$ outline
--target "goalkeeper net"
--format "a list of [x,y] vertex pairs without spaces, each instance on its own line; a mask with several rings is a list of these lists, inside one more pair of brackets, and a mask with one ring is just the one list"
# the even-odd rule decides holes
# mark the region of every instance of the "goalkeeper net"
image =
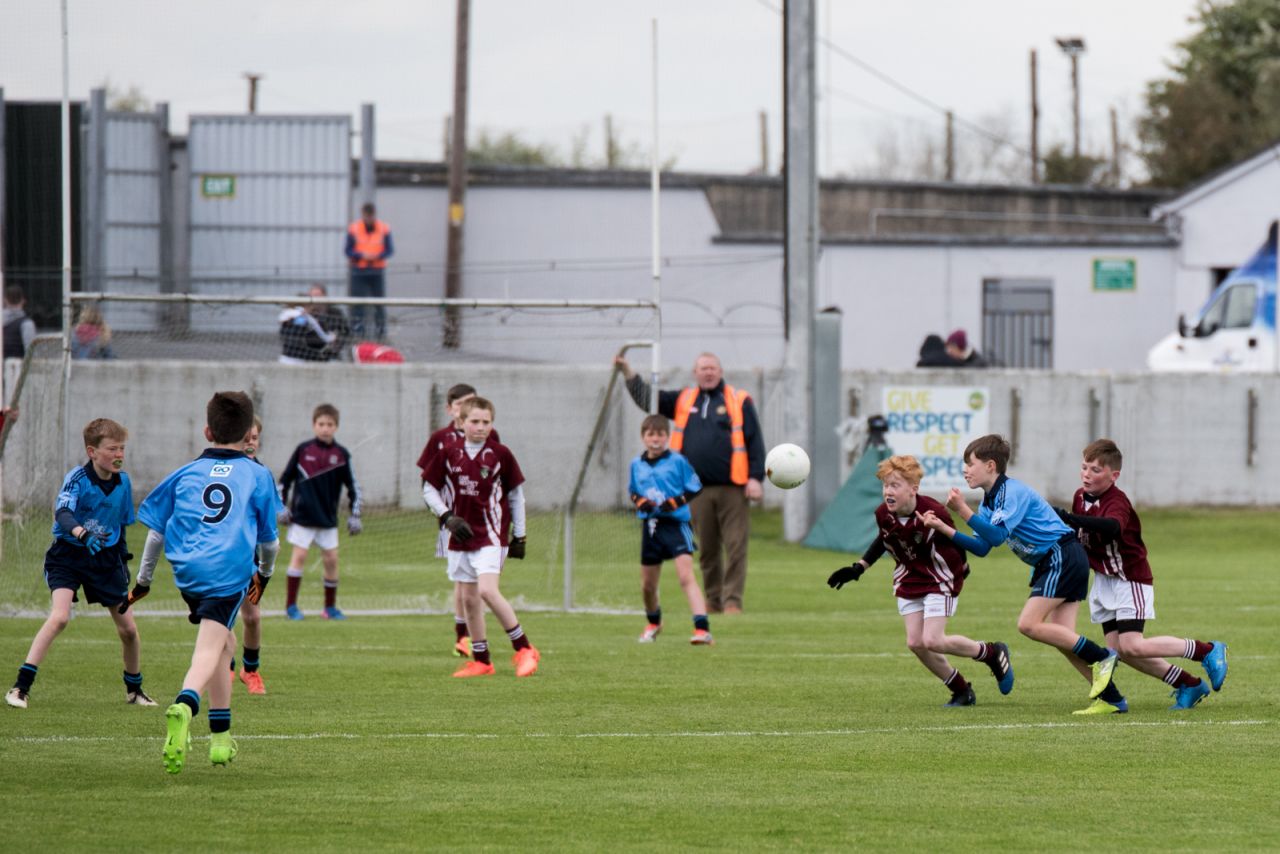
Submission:
[[[42,339],[24,362],[5,365],[21,413],[3,449],[3,558],[0,573],[0,613],[44,614],[49,600],[41,572],[58,488],[70,467],[85,464],[81,428],[95,417],[113,418],[129,430],[126,460],[137,504],[168,473],[202,452],[205,403],[214,391],[242,389],[250,394],[265,425],[259,457],[278,478],[296,445],[312,438],[311,416],[316,404],[331,403],[341,411],[337,441],[349,449],[364,505],[362,534],[351,538],[340,521],[338,604],[349,612],[450,612],[454,606],[444,560],[434,557],[438,525],[423,503],[417,460],[431,432],[447,423],[446,396],[451,385],[467,382],[496,404],[495,427],[523,468],[528,510],[528,557],[508,563],[501,586],[516,607],[638,609],[639,532],[627,496],[629,462],[640,451],[639,424],[644,414],[629,398],[612,365],[613,356],[629,348],[638,369],[647,374],[648,346],[657,334],[657,314],[650,303],[545,301],[502,302],[384,301],[386,337],[368,342],[352,330],[352,300],[111,296],[76,294],[77,315],[66,382],[61,338]],[[306,557],[300,603],[304,611],[317,611],[322,603],[321,556],[314,547]],[[183,611],[163,561],[148,611]],[[279,578],[263,599],[267,613],[282,611],[286,586]],[[132,551],[139,553],[146,531],[136,525],[127,532]],[[283,527],[279,572],[288,566],[291,550]],[[339,519],[348,513],[345,493]]]

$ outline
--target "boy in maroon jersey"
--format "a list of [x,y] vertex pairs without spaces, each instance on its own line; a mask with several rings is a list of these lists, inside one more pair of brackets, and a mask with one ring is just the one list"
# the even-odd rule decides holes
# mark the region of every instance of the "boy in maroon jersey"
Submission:
[[855,581],[887,550],[896,562],[893,577],[894,591],[906,631],[907,646],[930,672],[939,678],[953,694],[946,707],[973,706],[976,701],[972,687],[944,656],[951,655],[968,657],[988,665],[1002,694],[1010,693],[1015,682],[1007,645],[1000,642],[978,642],[964,636],[946,634],[946,619],[954,615],[957,599],[969,570],[963,549],[925,525],[920,518],[929,511],[950,524],[950,514],[942,504],[917,492],[924,472],[916,457],[899,454],[881,462],[876,474],[883,484],[884,502],[875,511],[879,535],[859,561],[835,571],[828,579],[829,586],[839,590],[847,581]]
[[[465,436],[463,428],[462,406],[467,401],[477,396],[477,390],[469,384],[459,383],[451,387],[446,394],[446,407],[450,423],[431,434],[417,462],[425,484],[427,470],[433,457],[448,450],[465,444]],[[471,653],[466,614],[462,599],[463,588],[461,582],[456,582],[454,593],[455,642],[453,649],[458,656],[468,658]],[[437,543],[435,557],[446,558],[449,533],[442,525]],[[453,499],[447,483],[442,498],[447,505]],[[497,431],[493,430],[489,436],[496,442],[501,442]]]
[[[531,676],[537,669],[540,656],[525,634],[512,607],[499,590],[499,576],[506,557],[524,559],[526,546],[523,475],[511,450],[491,438],[494,409],[492,402],[475,396],[462,405],[465,444],[437,454],[428,463],[423,488],[424,500],[449,532],[448,571],[450,579],[462,585],[473,659],[453,674],[458,679],[494,674],[487,642],[483,611],[486,604],[499,620],[512,643],[517,677]],[[448,485],[453,495],[447,504],[441,493]]]
[[1059,516],[1076,531],[1085,549],[1095,577],[1089,595],[1091,622],[1102,625],[1108,647],[1118,650],[1121,660],[1137,670],[1173,686],[1174,710],[1190,709],[1209,694],[1209,687],[1200,679],[1163,659],[1165,655],[1202,662],[1214,691],[1220,690],[1227,673],[1227,645],[1220,641],[1209,642],[1165,636],[1143,637],[1145,621],[1155,617],[1153,578],[1142,536],[1140,520],[1124,492],[1115,485],[1121,472],[1122,453],[1111,439],[1099,439],[1084,448],[1081,470],[1082,488],[1076,491],[1070,513],[1059,509]]

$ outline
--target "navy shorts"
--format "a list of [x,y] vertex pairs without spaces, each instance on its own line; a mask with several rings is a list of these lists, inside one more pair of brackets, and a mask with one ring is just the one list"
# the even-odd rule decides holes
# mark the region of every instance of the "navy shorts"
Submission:
[[665,517],[655,517],[644,520],[642,524],[641,563],[646,566],[653,566],[681,555],[692,554],[696,549],[692,528],[689,522]]
[[1031,590],[1030,597],[1062,599],[1068,602],[1083,601],[1087,596],[1090,570],[1087,555],[1073,532],[1055,543],[1033,568],[1030,584]]
[[119,543],[101,550],[95,555],[90,555],[86,548],[57,539],[46,552],[44,568],[45,581],[51,591],[59,589],[83,590],[86,602],[113,607],[127,600],[130,579],[124,550]]
[[233,629],[241,607],[246,598],[248,586],[244,592],[230,596],[201,596],[182,593],[182,597],[189,607],[190,611],[188,618],[191,623],[198,625],[202,620],[207,619],[220,623],[229,629]]

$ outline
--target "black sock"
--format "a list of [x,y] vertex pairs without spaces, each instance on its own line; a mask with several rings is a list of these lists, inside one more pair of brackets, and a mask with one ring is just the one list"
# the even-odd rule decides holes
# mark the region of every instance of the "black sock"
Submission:
[[1093,664],[1103,660],[1111,654],[1107,648],[1098,645],[1082,635],[1078,639],[1072,650],[1075,655],[1088,664]]
[[25,693],[29,693],[32,685],[36,677],[38,669],[37,665],[25,663],[19,669],[14,687]]
[[656,611],[650,612],[646,611],[646,617],[649,624],[654,625],[661,625],[662,619],[662,611],[660,607],[655,610]]
[[258,671],[260,664],[259,658],[260,648],[250,648],[246,646],[243,649],[242,663],[244,671],[249,672],[254,672]]
[[709,620],[706,614],[693,615],[693,622],[695,630],[699,630],[710,631],[709,626]]
[[230,708],[220,709],[209,708],[208,713],[208,717],[209,729],[211,733],[229,732],[231,725],[231,712]]
[[194,717],[199,713],[200,697],[198,692],[188,689],[183,689],[175,700],[175,704],[181,703],[187,705],[191,710],[192,717]]
[[1099,696],[1100,699],[1112,704],[1117,704],[1125,699],[1113,680]]
[[472,655],[475,662],[486,664],[491,664],[491,659],[488,647],[487,640],[477,641],[472,639]]
[[123,680],[127,691],[136,693],[142,691],[142,676],[140,672],[136,673],[130,673],[124,670],[123,675]]

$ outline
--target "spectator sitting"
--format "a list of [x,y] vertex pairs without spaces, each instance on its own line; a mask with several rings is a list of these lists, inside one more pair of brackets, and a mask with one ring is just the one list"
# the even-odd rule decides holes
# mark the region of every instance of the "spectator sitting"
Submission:
[[278,362],[286,364],[305,364],[328,361],[332,356],[331,347],[336,339],[335,335],[325,330],[314,316],[310,314],[303,305],[289,305],[279,315],[281,344],[282,350]]
[[928,334],[924,340],[919,351],[919,358],[915,366],[920,368],[939,367],[958,367],[959,363],[951,357],[941,336],[934,334]]
[[[351,337],[351,329],[346,315],[339,306],[331,304],[317,304],[310,307],[310,312],[324,331],[333,335],[334,339],[329,348],[326,360],[340,359]],[[308,295],[312,297],[328,297],[328,290],[323,284],[315,283],[309,288]]]
[[78,359],[114,359],[115,355],[110,345],[112,334],[110,328],[105,321],[99,308],[92,304],[86,304],[80,309],[78,322],[74,329],[72,345],[72,357]]
[[947,338],[945,347],[948,355],[956,362],[958,367],[975,368],[981,368],[988,367],[988,362],[976,350],[969,346],[965,329],[956,329]]

